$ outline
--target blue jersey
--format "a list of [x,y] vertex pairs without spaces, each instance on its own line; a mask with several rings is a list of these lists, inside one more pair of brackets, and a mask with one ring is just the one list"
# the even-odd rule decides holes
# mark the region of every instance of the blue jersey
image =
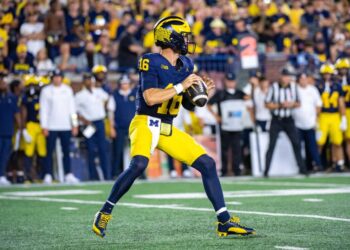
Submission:
[[323,82],[321,82],[316,85],[320,93],[322,101],[322,107],[321,112],[330,113],[335,113],[339,112],[339,98],[344,97],[344,92],[341,85],[335,82],[330,85],[329,88],[326,88],[326,84]]
[[15,127],[15,114],[19,112],[18,98],[14,95],[10,93],[0,93],[0,136],[3,136],[10,137],[13,135]]
[[173,118],[177,116],[182,102],[182,95],[176,95],[171,99],[161,104],[157,104],[152,106],[148,106],[145,101],[143,95],[144,91],[151,88],[159,88],[163,89],[172,88],[176,84],[180,83],[186,79],[193,71],[194,66],[192,60],[185,56],[180,56],[176,66],[171,65],[169,61],[159,53],[152,53],[146,54],[139,60],[140,81],[136,100],[137,114],[147,115],[159,118],[166,123],[172,123]]
[[40,91],[40,87],[36,86],[34,86],[28,88],[23,96],[22,101],[22,105],[26,108],[27,112],[27,120],[24,122],[30,122],[28,121],[39,123],[39,101]]

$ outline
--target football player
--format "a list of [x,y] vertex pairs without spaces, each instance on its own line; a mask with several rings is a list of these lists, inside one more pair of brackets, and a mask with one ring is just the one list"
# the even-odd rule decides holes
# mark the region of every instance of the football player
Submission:
[[[140,78],[137,97],[137,112],[130,125],[129,132],[131,143],[131,160],[130,165],[117,179],[107,200],[100,211],[96,213],[92,229],[97,235],[104,237],[107,225],[110,219],[113,208],[120,199],[129,189],[133,183],[143,172],[146,168],[153,150],[157,148],[165,152],[174,158],[198,170],[201,174],[205,191],[215,210],[218,220],[217,233],[220,237],[232,234],[246,235],[255,233],[255,229],[241,226],[237,217],[231,217],[226,208],[222,190],[216,170],[215,162],[193,138],[172,125],[173,118],[177,116],[181,104],[187,109],[193,109],[194,106],[183,93],[190,86],[199,82],[201,78],[193,73],[193,63],[186,54],[195,50],[195,44],[190,40],[191,32],[189,24],[182,18],[175,16],[169,16],[160,20],[154,25],[155,45],[161,48],[160,53],[152,53],[143,55],[139,61]],[[205,78],[209,91],[213,90],[214,86],[212,80]]]
[[34,154],[37,153],[38,157],[42,158],[46,156],[46,139],[42,132],[39,120],[39,99],[41,88],[42,88],[40,78],[33,75],[28,75],[24,77],[25,89],[23,96],[21,108],[21,113],[25,128],[22,133],[25,141],[25,148],[24,150],[26,157],[25,163],[26,167],[26,171],[29,172],[32,166],[32,162]]
[[318,144],[321,151],[327,140],[328,136],[330,137],[330,142],[332,145],[332,169],[342,169],[344,164],[344,159],[342,149],[343,134],[342,131],[345,131],[347,127],[347,120],[345,115],[344,92],[340,84],[338,84],[334,78],[335,70],[334,66],[329,63],[324,63],[319,70],[323,80],[316,85],[321,95],[322,103],[322,107],[318,123]]
[[335,62],[335,67],[337,71],[337,78],[341,85],[344,92],[344,98],[346,110],[347,128],[344,134],[344,135],[346,142],[346,151],[348,159],[350,159],[350,80],[349,76],[350,62],[347,58],[340,58]]

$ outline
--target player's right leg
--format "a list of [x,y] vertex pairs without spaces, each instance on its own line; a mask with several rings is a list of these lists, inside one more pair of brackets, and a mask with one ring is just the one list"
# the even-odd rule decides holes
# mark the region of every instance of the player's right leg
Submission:
[[132,157],[129,168],[126,169],[123,173],[119,175],[115,183],[107,200],[99,212],[96,213],[92,228],[93,232],[94,232],[99,236],[104,237],[107,224],[111,218],[111,214],[113,209],[115,205],[125,193],[129,190],[133,183],[143,172],[146,168],[150,157],[152,141],[152,134],[148,126],[147,121],[148,123],[147,116],[142,116],[136,115],[132,121],[130,126],[131,154]]
[[219,179],[217,174],[215,161],[207,154],[203,147],[198,144],[192,137],[174,127],[173,128],[172,136],[160,136],[158,147],[160,149],[167,153],[174,158],[191,166],[200,172],[201,174],[204,187],[206,193],[213,206],[217,216],[218,224],[217,232],[219,236],[225,236],[232,234],[246,235],[255,233],[254,229],[241,226],[237,217],[231,217],[225,205],[223,193]]

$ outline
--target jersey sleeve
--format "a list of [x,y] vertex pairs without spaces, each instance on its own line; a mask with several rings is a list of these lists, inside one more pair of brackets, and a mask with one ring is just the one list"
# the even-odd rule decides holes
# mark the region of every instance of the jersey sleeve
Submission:
[[147,55],[145,55],[139,59],[139,63],[138,65],[140,74],[140,78],[141,88],[142,92],[148,89],[153,88],[157,88],[159,87],[158,80],[158,73],[155,59]]

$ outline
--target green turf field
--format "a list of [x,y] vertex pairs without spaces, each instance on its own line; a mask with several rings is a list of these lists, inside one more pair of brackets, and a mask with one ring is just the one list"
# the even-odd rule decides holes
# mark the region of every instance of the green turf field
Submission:
[[112,183],[88,183],[75,186],[54,185],[50,186],[16,186],[0,188],[0,208],[1,214],[0,249],[149,249],[323,249],[350,249],[350,175],[343,176],[325,176],[306,178],[273,178],[269,179],[237,178],[222,179],[228,208],[235,214],[240,216],[243,225],[254,227],[258,231],[256,236],[218,238],[215,233],[215,216],[210,204],[204,196],[202,184],[199,179],[184,181],[155,181],[137,182],[114,210],[113,218],[108,227],[107,235],[104,239],[98,238],[90,230],[94,214],[98,210],[108,194]]

